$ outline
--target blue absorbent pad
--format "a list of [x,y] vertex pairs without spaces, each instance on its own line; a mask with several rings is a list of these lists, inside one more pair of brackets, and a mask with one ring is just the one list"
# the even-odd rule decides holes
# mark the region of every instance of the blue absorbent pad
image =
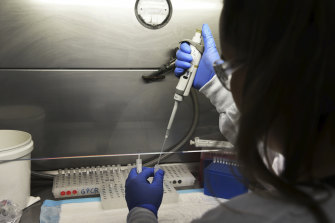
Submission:
[[[53,201],[55,200],[45,200],[42,205],[41,209],[40,218],[40,223],[58,223],[60,219],[61,210],[61,206],[64,204],[75,203],[98,202],[102,202],[101,201],[100,197],[95,197],[91,198],[84,198],[72,199]],[[180,194],[192,193],[199,192],[203,192],[203,189],[191,189],[187,190],[182,190],[176,191]]]

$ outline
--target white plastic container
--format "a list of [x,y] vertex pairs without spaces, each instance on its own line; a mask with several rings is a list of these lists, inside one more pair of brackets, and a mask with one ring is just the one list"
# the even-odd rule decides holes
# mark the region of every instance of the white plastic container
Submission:
[[20,161],[2,161],[5,160],[22,159],[26,159],[31,157],[31,152],[33,149],[33,143],[32,138],[30,134],[25,132],[14,130],[0,130],[0,200],[9,200],[15,203],[22,209],[26,207],[30,194],[30,184],[31,162],[30,160]]

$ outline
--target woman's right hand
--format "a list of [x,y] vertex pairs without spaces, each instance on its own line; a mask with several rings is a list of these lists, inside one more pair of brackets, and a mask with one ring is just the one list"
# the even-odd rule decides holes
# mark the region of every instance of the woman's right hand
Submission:
[[[204,24],[202,28],[202,34],[204,45],[204,52],[200,61],[199,66],[194,79],[193,86],[194,88],[199,89],[203,87],[215,74],[213,67],[214,62],[220,58],[218,51],[217,51],[215,42],[210,29],[208,25]],[[191,55],[191,49],[188,43],[183,42],[180,46],[180,49],[178,50],[176,55],[177,59],[176,62],[175,75],[178,77],[182,75],[185,71],[191,67],[191,63],[193,59]]]

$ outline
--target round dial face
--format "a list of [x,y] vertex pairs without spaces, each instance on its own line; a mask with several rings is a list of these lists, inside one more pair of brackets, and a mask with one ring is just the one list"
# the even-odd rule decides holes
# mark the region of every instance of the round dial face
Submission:
[[157,29],[163,27],[168,22],[170,18],[172,13],[172,9],[171,4],[169,0],[137,0],[136,2],[135,9],[135,13],[137,18],[141,24],[148,28],[155,29]]

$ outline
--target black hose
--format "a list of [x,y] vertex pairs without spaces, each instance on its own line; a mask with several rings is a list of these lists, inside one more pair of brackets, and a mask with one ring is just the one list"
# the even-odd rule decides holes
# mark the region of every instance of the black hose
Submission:
[[[197,126],[199,118],[199,107],[197,94],[195,89],[191,89],[191,97],[193,104],[193,117],[192,124],[190,128],[184,138],[183,138],[175,145],[165,150],[167,152],[173,152],[177,151],[186,143],[188,143],[194,132]],[[149,161],[143,164],[145,166],[153,166],[157,163],[158,159],[159,158],[155,158],[155,159]],[[162,154],[160,161],[161,159],[161,161],[167,158],[173,154]]]

